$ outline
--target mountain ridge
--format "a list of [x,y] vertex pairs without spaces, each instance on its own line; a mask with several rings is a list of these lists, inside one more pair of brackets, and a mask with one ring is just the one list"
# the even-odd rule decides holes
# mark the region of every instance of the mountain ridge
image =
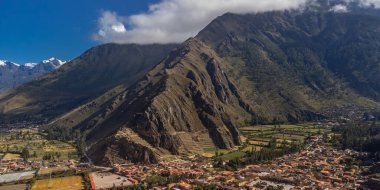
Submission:
[[[45,122],[66,112],[118,86],[128,86],[140,77],[157,62],[162,59],[169,51],[177,46],[176,44],[160,45],[142,45],[130,44],[126,45],[112,44],[106,44],[90,49],[76,59],[72,60],[53,72],[43,75],[37,80],[23,85],[0,96],[0,108],[1,112],[0,116],[3,122],[13,122],[27,120],[39,122]],[[35,94],[41,94],[41,96],[35,96]]]
[[[117,158],[121,159],[128,155],[129,160],[149,162],[160,158],[150,146],[167,150],[172,154],[186,154],[192,145],[197,143],[197,136],[192,135],[186,144],[180,134],[195,134],[201,131],[208,134],[217,148],[231,148],[240,144],[238,127],[251,122],[269,122],[273,120],[294,122],[315,120],[323,118],[323,109],[352,105],[363,107],[380,108],[376,94],[362,92],[353,79],[349,78],[354,70],[342,71],[340,76],[336,74],[337,63],[344,67],[352,62],[342,62],[340,57],[332,57],[324,54],[333,50],[336,46],[330,45],[326,50],[320,49],[320,42],[353,43],[346,36],[366,34],[362,40],[372,39],[371,47],[377,47],[378,39],[372,29],[355,28],[363,23],[363,18],[358,18],[349,14],[325,13],[311,13],[295,14],[288,12],[273,12],[269,13],[241,15],[227,14],[215,20],[195,38],[190,39],[147,74],[142,80],[127,90],[118,108],[109,110],[107,114],[94,117],[87,138],[89,153],[97,163],[110,163]],[[136,144],[128,134],[120,136],[119,131],[130,130],[149,143],[145,148],[140,144]],[[364,24],[379,28],[379,17]],[[380,73],[376,60],[367,62],[375,68],[374,72]],[[104,157],[99,157],[99,147],[114,154],[103,153]],[[364,88],[368,90],[373,89],[377,94],[380,90],[374,85]],[[356,49],[357,44],[363,47],[359,39],[356,44],[347,47]],[[345,29],[353,27],[357,32],[353,34]],[[142,154],[136,154],[136,146]],[[356,72],[367,72],[362,68]],[[319,22],[308,22],[315,19]],[[354,56],[349,60],[356,61]],[[336,29],[338,23],[342,26]]]
[[[133,45],[106,45],[91,49],[81,56],[58,70],[24,86],[5,97],[0,97],[1,117],[13,118],[12,114],[20,115],[34,113],[40,113],[41,118],[50,118],[45,129],[56,130],[82,131],[88,154],[96,164],[109,165],[122,162],[126,159],[135,162],[157,162],[167,155],[201,154],[206,149],[224,148],[229,149],[241,144],[238,127],[257,123],[317,121],[326,118],[324,110],[349,106],[380,110],[379,94],[380,90],[378,84],[380,73],[380,38],[377,34],[380,29],[380,17],[356,13],[337,13],[329,11],[321,12],[312,11],[308,12],[277,11],[264,13],[238,15],[229,13],[217,18],[196,36],[179,45],[166,46],[166,50],[157,53],[157,49],[162,50],[163,46],[155,46],[145,49],[141,46]],[[44,92],[51,89],[53,94],[59,89],[63,89],[69,94],[61,99],[50,100],[49,98],[34,100],[37,104],[43,100],[55,101],[54,104],[44,102],[45,108],[28,108],[26,104],[7,110],[8,105],[20,100],[19,96],[27,92]],[[127,62],[132,63],[137,60],[132,68],[127,67],[120,71],[119,64]],[[149,64],[143,68],[139,67],[145,58],[150,58]],[[71,105],[63,108],[55,105],[57,103]],[[78,84],[67,82],[90,79]],[[104,75],[95,76],[93,74],[105,70]],[[89,66],[93,66],[93,72],[85,72]],[[110,76],[115,78],[103,84]],[[107,64],[114,65],[113,69],[109,68]],[[44,93],[48,97],[52,96]]]
[[40,76],[46,73],[51,72],[57,69],[67,62],[66,61],[62,61],[58,59],[54,58],[50,58],[50,59],[42,61],[38,63],[31,63],[19,64],[9,61],[4,60],[0,60],[0,74],[1,78],[0,83],[0,93],[10,89],[15,88],[20,85],[36,79]]

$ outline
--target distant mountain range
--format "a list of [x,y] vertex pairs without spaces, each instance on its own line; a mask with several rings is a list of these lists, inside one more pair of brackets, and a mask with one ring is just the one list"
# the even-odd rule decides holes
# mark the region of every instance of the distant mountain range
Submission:
[[57,69],[67,62],[54,58],[50,58],[50,59],[42,61],[38,63],[33,63],[19,64],[12,62],[8,61],[0,60],[0,92],[3,92],[12,88],[14,88],[22,84],[36,79],[43,74],[53,71]]
[[43,121],[52,119],[94,99],[102,94],[115,88],[115,92],[104,98],[103,102],[116,95],[120,89],[124,90],[146,74],[158,61],[164,58],[174,48],[178,46],[174,44],[162,45],[142,45],[128,44],[124,45],[112,44],[106,44],[90,49],[76,59],[65,64],[61,67],[53,72],[40,76],[38,80],[27,83],[0,95],[0,122]]
[[204,149],[217,148],[233,148],[241,143],[238,127],[254,123],[314,121],[325,117],[324,110],[350,106],[367,109],[380,110],[380,17],[362,12],[334,12],[327,8],[323,10],[271,12],[244,15],[226,14],[217,18],[197,35],[182,44],[162,45],[108,44],[93,48],[74,60],[66,64],[54,72],[44,75],[37,80],[27,83],[0,96],[0,121],[9,123],[24,121],[46,121],[47,129],[58,131],[57,138],[65,138],[65,133],[80,130],[85,136],[88,154],[96,164],[105,165],[122,162],[126,159],[136,162],[156,162],[168,154],[202,153]]

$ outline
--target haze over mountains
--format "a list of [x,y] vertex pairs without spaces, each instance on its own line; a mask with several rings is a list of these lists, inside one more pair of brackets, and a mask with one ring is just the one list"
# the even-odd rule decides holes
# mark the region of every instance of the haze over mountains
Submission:
[[43,74],[53,71],[61,66],[67,62],[54,58],[50,58],[50,59],[42,61],[38,63],[27,63],[22,65],[8,61],[0,60],[0,92],[3,92],[12,88],[14,88],[22,84],[36,79]]
[[2,111],[1,122],[12,122],[28,120],[35,121],[42,121],[51,119],[72,109],[118,86],[125,88],[132,84],[140,78],[160,60],[164,58],[169,51],[177,45],[148,45],[144,46],[136,45],[125,45],[107,44],[98,47],[92,48],[76,59],[66,64],[57,70],[40,77],[38,80],[23,85],[0,96],[1,101],[0,106]]
[[121,162],[126,158],[135,162],[157,162],[163,155],[172,154],[200,153],[204,148],[231,148],[241,143],[237,128],[254,122],[267,123],[274,121],[292,122],[317,120],[324,117],[323,110],[349,106],[376,109],[380,108],[380,17],[362,12],[335,12],[326,7],[320,10],[296,11],[281,11],[242,15],[226,14],[214,20],[196,36],[179,45],[124,45],[106,44],[92,49],[53,72],[0,96],[0,117],[2,122],[31,121],[47,121],[47,127],[58,131],[69,130],[81,130],[85,136],[89,156],[98,164],[105,165]]

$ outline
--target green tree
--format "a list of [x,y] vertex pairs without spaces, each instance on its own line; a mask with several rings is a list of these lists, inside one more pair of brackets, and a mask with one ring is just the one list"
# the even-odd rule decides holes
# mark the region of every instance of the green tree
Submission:
[[272,138],[268,145],[269,148],[273,150],[274,148],[275,150],[277,146],[277,142],[276,138]]
[[56,152],[56,156],[59,160],[61,156],[61,153],[60,152]]
[[22,152],[23,159],[26,161],[27,161],[30,155],[29,156],[29,151],[27,147],[25,147]]

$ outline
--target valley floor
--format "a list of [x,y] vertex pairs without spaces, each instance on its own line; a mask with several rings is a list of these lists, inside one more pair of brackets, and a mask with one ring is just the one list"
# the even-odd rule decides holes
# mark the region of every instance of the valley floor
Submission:
[[[145,181],[156,181],[149,184],[152,186],[164,188],[161,184],[168,183],[170,188],[177,187],[184,189],[190,188],[196,186],[205,186],[213,184],[218,188],[227,189],[236,189],[240,188],[253,189],[264,189],[274,187],[281,189],[351,189],[359,187],[366,179],[360,175],[360,170],[358,166],[350,166],[343,164],[347,159],[357,156],[358,152],[349,150],[343,151],[336,150],[329,145],[324,143],[321,136],[314,136],[312,142],[302,151],[296,154],[286,155],[266,163],[254,165],[249,165],[236,171],[226,171],[213,167],[212,160],[194,163],[194,161],[177,160],[160,163],[156,165],[115,165],[114,168],[117,175],[127,176],[136,183],[141,179],[145,179]],[[170,179],[165,179],[165,176],[174,176],[179,183],[170,183]],[[160,180],[162,182],[155,182]]]
[[[221,155],[217,150],[213,157],[192,156],[182,157],[172,157],[157,164],[116,164],[111,168],[96,167],[89,164],[71,161],[56,157],[46,160],[38,160],[32,159],[26,162],[19,156],[7,155],[0,163],[3,169],[2,174],[0,172],[0,182],[7,187],[13,188],[17,186],[8,186],[14,183],[22,183],[27,184],[34,190],[49,188],[50,189],[59,189],[69,184],[74,185],[76,189],[112,189],[117,188],[124,189],[130,187],[140,187],[145,190],[153,188],[160,189],[192,189],[196,188],[207,189],[213,188],[220,189],[283,189],[287,190],[316,189],[360,189],[368,179],[362,172],[362,168],[353,161],[361,153],[351,150],[338,150],[326,141],[332,131],[320,129],[310,126],[300,131],[300,126],[292,126],[284,125],[276,129],[268,127],[266,131],[259,132],[260,136],[252,136],[256,131],[255,127],[244,128],[246,134],[251,136],[246,139],[248,148],[243,148]],[[258,156],[261,152],[251,148],[260,146],[260,150],[271,149],[269,144],[264,144],[263,135],[272,136],[282,131],[282,137],[272,139],[275,144],[271,150],[275,153],[288,146],[288,143],[283,143],[294,139],[292,145],[303,144],[294,154],[286,154],[277,158],[266,161],[260,161],[255,164],[239,163],[237,167],[231,167],[230,163],[243,162],[252,155]],[[246,154],[229,160],[222,159],[247,149]],[[287,138],[284,134],[292,132]],[[2,142],[8,142],[16,143],[16,140]],[[313,134],[305,139],[306,134]],[[40,147],[37,142],[36,147]]]

